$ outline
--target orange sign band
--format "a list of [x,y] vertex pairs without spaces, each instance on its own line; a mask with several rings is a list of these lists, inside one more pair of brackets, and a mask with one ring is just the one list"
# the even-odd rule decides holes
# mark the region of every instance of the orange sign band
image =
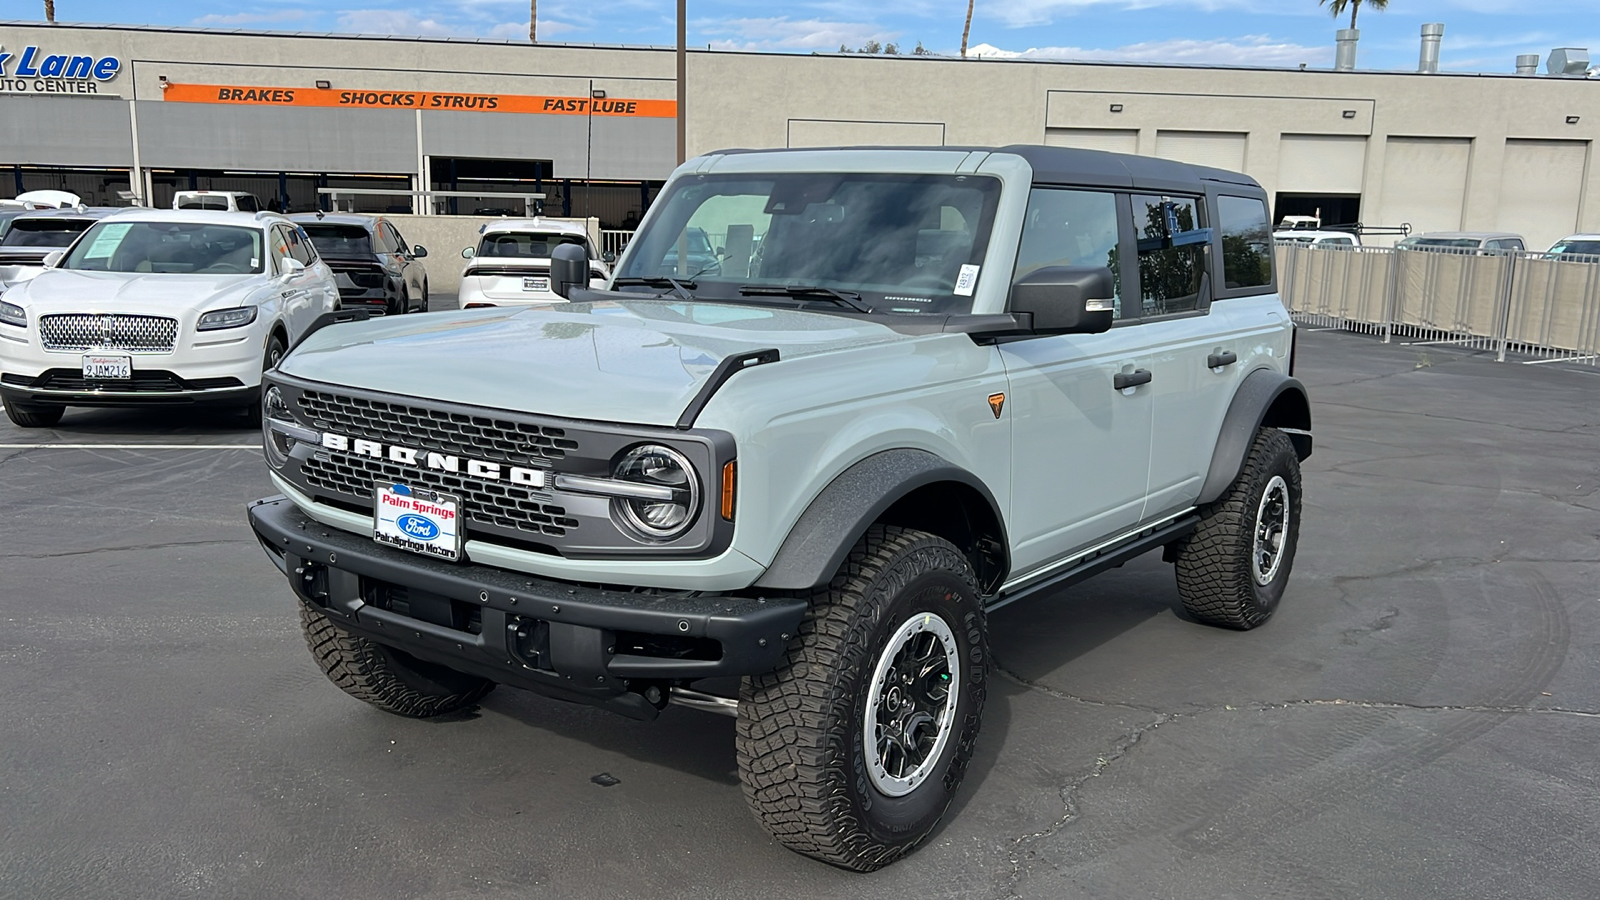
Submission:
[[381,91],[278,87],[206,85],[167,83],[162,95],[165,101],[242,105],[436,110],[592,116],[676,118],[676,101],[635,99],[456,93],[425,91]]

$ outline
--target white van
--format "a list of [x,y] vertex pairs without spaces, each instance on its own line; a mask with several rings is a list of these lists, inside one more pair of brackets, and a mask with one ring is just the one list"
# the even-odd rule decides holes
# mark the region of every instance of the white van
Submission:
[[197,190],[176,192],[172,208],[178,210],[207,210],[257,212],[263,208],[257,196],[246,192]]

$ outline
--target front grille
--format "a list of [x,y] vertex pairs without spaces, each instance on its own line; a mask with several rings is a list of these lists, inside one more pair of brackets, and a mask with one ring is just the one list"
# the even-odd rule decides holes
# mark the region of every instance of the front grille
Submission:
[[484,415],[471,415],[307,389],[299,397],[299,408],[311,425],[353,437],[513,465],[526,465],[529,458],[559,460],[578,447],[563,428],[507,420]]
[[305,459],[300,471],[307,484],[318,489],[371,500],[373,483],[402,483],[455,494],[462,498],[464,517],[473,522],[560,538],[579,525],[578,520],[567,516],[564,507],[543,502],[540,496],[520,486],[481,481],[452,474],[405,466],[387,461],[342,454],[337,458],[324,458],[321,454]]
[[154,316],[111,314],[58,314],[42,316],[38,322],[44,349],[62,351],[104,349],[157,353],[170,352],[174,349],[178,324],[176,319]]

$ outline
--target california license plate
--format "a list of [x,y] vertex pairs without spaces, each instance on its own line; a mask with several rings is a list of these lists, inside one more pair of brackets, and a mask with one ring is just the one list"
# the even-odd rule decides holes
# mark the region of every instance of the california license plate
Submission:
[[455,495],[399,484],[388,486],[375,486],[375,522],[374,539],[379,543],[416,553],[450,561],[460,560],[462,553],[462,530],[460,526],[460,498]]
[[85,380],[131,380],[131,357],[124,355],[91,355],[87,354],[82,357],[82,375]]
[[524,277],[522,284],[522,290],[530,292],[548,292],[550,289],[550,281],[548,277]]

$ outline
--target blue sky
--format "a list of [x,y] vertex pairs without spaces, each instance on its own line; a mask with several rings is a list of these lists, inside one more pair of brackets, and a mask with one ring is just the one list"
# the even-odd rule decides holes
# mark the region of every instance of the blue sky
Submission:
[[[1314,0],[977,0],[969,46],[988,55],[1262,65],[1331,66],[1333,33],[1340,25]],[[298,31],[527,38],[528,0],[353,0],[332,4],[315,0],[83,0],[56,0],[60,21],[171,25]],[[1447,70],[1510,72],[1518,53],[1547,55],[1552,46],[1588,46],[1600,60],[1600,0],[1396,0],[1389,11],[1361,10],[1361,68],[1413,69],[1416,64],[1420,24],[1446,22],[1442,61]],[[841,0],[753,2],[746,0],[689,0],[689,42],[694,46],[786,52],[830,51],[871,41],[898,42],[905,53],[919,42],[935,53],[955,54],[959,49],[965,0],[904,0],[882,5]],[[670,45],[674,40],[675,0],[544,0],[540,4],[540,39],[586,43]],[[0,4],[0,18],[42,18],[42,0],[7,0]]]

